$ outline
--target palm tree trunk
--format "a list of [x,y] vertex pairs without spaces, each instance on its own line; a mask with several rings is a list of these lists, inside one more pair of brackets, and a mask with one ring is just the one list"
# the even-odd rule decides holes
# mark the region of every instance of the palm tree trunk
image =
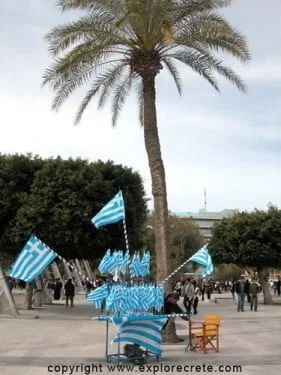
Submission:
[[[148,157],[149,164],[152,182],[152,193],[154,201],[154,221],[155,243],[155,249],[157,261],[157,282],[163,281],[168,275],[170,270],[169,265],[168,232],[167,234],[168,214],[168,210],[166,186],[164,165],[162,160],[160,143],[157,126],[156,105],[155,80],[155,75],[147,75],[142,77],[143,89],[143,114],[144,136],[146,150]],[[165,286],[169,289],[169,283]]]

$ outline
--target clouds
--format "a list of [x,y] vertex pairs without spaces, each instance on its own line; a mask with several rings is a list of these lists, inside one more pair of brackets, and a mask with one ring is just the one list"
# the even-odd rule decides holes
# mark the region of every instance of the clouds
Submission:
[[[238,208],[242,209],[265,208],[269,201],[281,205],[281,199],[279,191],[281,152],[280,100],[281,92],[281,58],[280,47],[281,33],[279,20],[281,12],[281,1],[272,0],[267,8],[262,0],[237,0],[225,12],[230,22],[249,38],[253,60],[250,64],[243,66],[229,58],[227,60],[245,80],[249,88],[248,96],[241,94],[228,83],[222,82],[222,94],[218,94],[201,78],[188,69],[180,68],[184,85],[183,96],[179,98],[171,78],[166,73],[157,78],[157,98],[158,118],[163,157],[165,162],[170,209],[176,211],[195,211],[203,205],[203,188],[208,188],[208,209]],[[55,10],[55,1],[35,0],[16,2],[2,0],[0,19],[0,41],[1,45],[0,80],[1,123],[0,152],[5,153],[23,153],[30,152],[46,157],[60,155],[65,158],[78,156],[92,160],[109,159],[132,167],[143,175],[148,196],[151,196],[150,179],[142,132],[138,122],[136,103],[132,95],[122,113],[117,128],[111,128],[109,107],[99,113],[94,104],[90,105],[79,127],[73,127],[73,119],[80,94],[70,99],[58,114],[51,112],[50,105],[53,94],[47,89],[41,89],[43,71],[51,62],[43,36],[54,26],[72,19],[73,14],[61,14]]]

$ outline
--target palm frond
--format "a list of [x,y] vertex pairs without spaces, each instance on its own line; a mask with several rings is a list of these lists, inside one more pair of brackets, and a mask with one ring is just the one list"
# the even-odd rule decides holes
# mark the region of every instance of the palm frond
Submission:
[[215,90],[219,92],[218,84],[214,76],[213,76],[211,67],[207,57],[202,54],[198,52],[187,50],[179,50],[172,53],[167,54],[166,57],[178,60],[184,64],[190,66],[192,70],[199,74],[209,82],[215,89]]
[[[196,52],[187,49],[185,50],[180,50],[168,55],[170,57],[176,58],[178,60],[190,66],[193,70],[197,72],[209,81],[209,82],[218,92],[219,90],[216,80],[213,77],[212,72],[216,72],[223,77],[228,80],[243,92],[247,91],[246,87],[241,78],[230,68],[225,66],[221,60],[213,56],[208,50],[201,48],[197,48]],[[207,76],[203,75],[207,73]]]
[[120,73],[124,70],[127,63],[124,59],[123,64],[121,63],[120,64],[117,70],[113,70],[113,71],[107,74],[107,79],[105,84],[101,87],[101,91],[99,97],[98,108],[101,109],[105,104],[110,94],[112,89],[116,83],[116,82],[120,77]]
[[65,25],[56,27],[44,37],[49,45],[49,52],[54,56],[56,56],[71,46],[74,46],[78,43],[86,43],[90,41],[93,44],[98,43],[102,40],[107,43],[118,44],[126,43],[126,39],[118,35],[118,30],[110,24],[110,18],[100,19],[102,18],[91,15],[82,18],[76,22],[72,22]]
[[114,91],[113,95],[112,104],[112,126],[114,127],[116,124],[121,110],[127,96],[132,84],[133,76],[133,74],[130,70],[123,80],[119,83]]
[[80,87],[85,84],[86,84],[91,80],[94,75],[101,74],[105,67],[111,66],[115,63],[120,63],[119,58],[114,60],[107,60],[93,66],[92,65],[87,68],[81,69],[77,71],[71,75],[69,75],[67,80],[61,78],[60,81],[57,81],[56,94],[52,102],[52,109],[57,111],[68,98],[72,94]]
[[162,60],[167,68],[169,72],[172,76],[176,85],[179,95],[181,95],[182,91],[182,83],[179,72],[178,71],[176,67],[173,63],[172,60],[167,57],[163,57]]
[[122,62],[115,65],[98,76],[95,80],[91,87],[82,101],[79,107],[74,122],[76,126],[81,120],[83,114],[85,110],[94,96],[97,94],[102,87],[107,85],[107,81],[109,80],[112,75],[116,75],[120,80],[121,75],[122,77],[122,72],[124,68],[124,63]]
[[102,7],[105,9],[111,9],[116,12],[116,10],[121,9],[121,5],[124,5],[124,0],[117,0],[119,1],[113,0],[58,0],[57,5],[61,11],[74,10],[78,9],[90,11]]
[[183,24],[176,26],[175,31],[176,34],[175,39],[175,44],[184,44],[192,47],[193,44],[201,43],[211,49],[220,50],[227,52],[244,62],[248,61],[250,59],[250,55],[245,37],[243,36],[237,31],[222,17],[212,12],[203,12],[189,19]]
[[175,22],[179,22],[187,17],[191,17],[195,14],[207,11],[211,11],[227,7],[232,3],[232,0],[203,0],[199,1],[181,0],[176,0],[171,2],[169,10],[172,12],[172,15]]
[[[110,59],[119,55],[126,55],[127,51],[118,46],[113,47],[110,41],[103,40],[98,44],[92,44],[91,41],[81,44],[74,48],[62,58],[57,58],[52,67],[46,71],[43,77],[43,85],[49,84],[55,91],[59,87],[62,81],[69,80],[72,75],[82,70],[87,70],[91,67],[98,66],[103,60]],[[111,49],[112,47],[116,49]]]

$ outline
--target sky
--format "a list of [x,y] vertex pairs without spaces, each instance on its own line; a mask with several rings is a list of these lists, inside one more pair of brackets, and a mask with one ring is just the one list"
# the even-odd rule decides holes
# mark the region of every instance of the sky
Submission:
[[[281,105],[281,0],[233,0],[233,5],[223,11],[228,21],[247,37],[252,57],[251,63],[244,65],[226,56],[222,56],[242,77],[248,88],[247,95],[240,92],[228,82],[221,82],[221,94],[217,93],[205,80],[185,67],[180,69],[184,86],[183,95],[179,97],[171,77],[163,71],[157,78],[157,111],[162,153],[166,172],[169,209],[174,212],[197,211],[204,206],[204,188],[207,190],[207,211],[218,211],[228,208],[244,210],[266,209],[268,202],[281,207]],[[59,112],[51,112],[52,91],[46,87],[42,88],[42,75],[52,62],[44,36],[52,27],[77,19],[77,13],[60,13],[55,5],[56,0],[28,0],[22,1],[0,0],[0,106],[1,110],[0,133],[0,154],[30,153],[44,157],[83,158],[93,161],[100,159],[104,161],[109,160],[131,167],[141,174],[148,198],[152,198],[150,176],[143,138],[143,131],[138,122],[137,105],[133,94],[126,102],[117,126],[113,129],[111,125],[110,106],[98,112],[95,102],[89,106],[79,126],[73,126],[74,116],[83,90],[66,102]]]

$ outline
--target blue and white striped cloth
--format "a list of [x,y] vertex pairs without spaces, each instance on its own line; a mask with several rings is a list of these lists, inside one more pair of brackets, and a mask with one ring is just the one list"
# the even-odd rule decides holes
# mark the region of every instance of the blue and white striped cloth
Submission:
[[120,272],[125,275],[127,273],[129,264],[130,264],[130,256],[129,251],[126,251],[125,255],[123,256],[123,260],[121,265],[120,266]]
[[101,308],[102,304],[102,302],[106,300],[108,298],[109,292],[109,286],[106,284],[104,284],[89,293],[87,297],[87,301],[92,304],[97,308]]
[[207,247],[204,247],[199,250],[190,258],[189,257],[189,261],[192,261],[204,267],[203,276],[205,276],[210,275],[213,271],[213,265],[211,255],[210,255],[208,250]]
[[143,277],[142,270],[142,266],[140,258],[140,254],[139,253],[135,253],[131,261],[131,264],[129,265],[130,273],[131,277],[134,278],[139,277]]
[[90,293],[87,298],[88,302],[94,305],[96,308],[101,307],[103,301],[106,300],[106,310],[118,313],[124,314],[130,311],[147,311],[150,309],[156,309],[156,311],[160,312],[164,303],[164,289],[162,285],[156,286],[151,284],[135,285],[130,286],[128,285],[110,284],[105,284]]
[[147,250],[145,253],[144,251],[141,261],[141,272],[143,277],[149,276],[150,274],[150,254]]
[[23,280],[27,282],[31,282],[41,275],[48,266],[58,255],[51,249],[41,241],[35,236],[31,235],[30,239],[29,239],[16,260],[9,274],[10,276],[14,278]]
[[91,221],[96,227],[98,229],[103,226],[119,222],[121,220],[125,220],[125,211],[124,202],[123,198],[122,191],[119,191],[91,220]]
[[105,273],[109,271],[107,271],[111,266],[112,260],[111,256],[111,252],[110,249],[108,249],[105,254],[98,267],[98,269],[100,273]]
[[160,317],[152,316],[142,320],[141,315],[134,320],[129,319],[125,321],[121,318],[113,317],[113,321],[116,325],[118,330],[118,335],[113,339],[112,343],[123,342],[127,342],[135,344],[140,346],[159,356],[160,356],[162,352],[161,347],[161,331],[164,324],[166,323],[167,319],[166,317]]

